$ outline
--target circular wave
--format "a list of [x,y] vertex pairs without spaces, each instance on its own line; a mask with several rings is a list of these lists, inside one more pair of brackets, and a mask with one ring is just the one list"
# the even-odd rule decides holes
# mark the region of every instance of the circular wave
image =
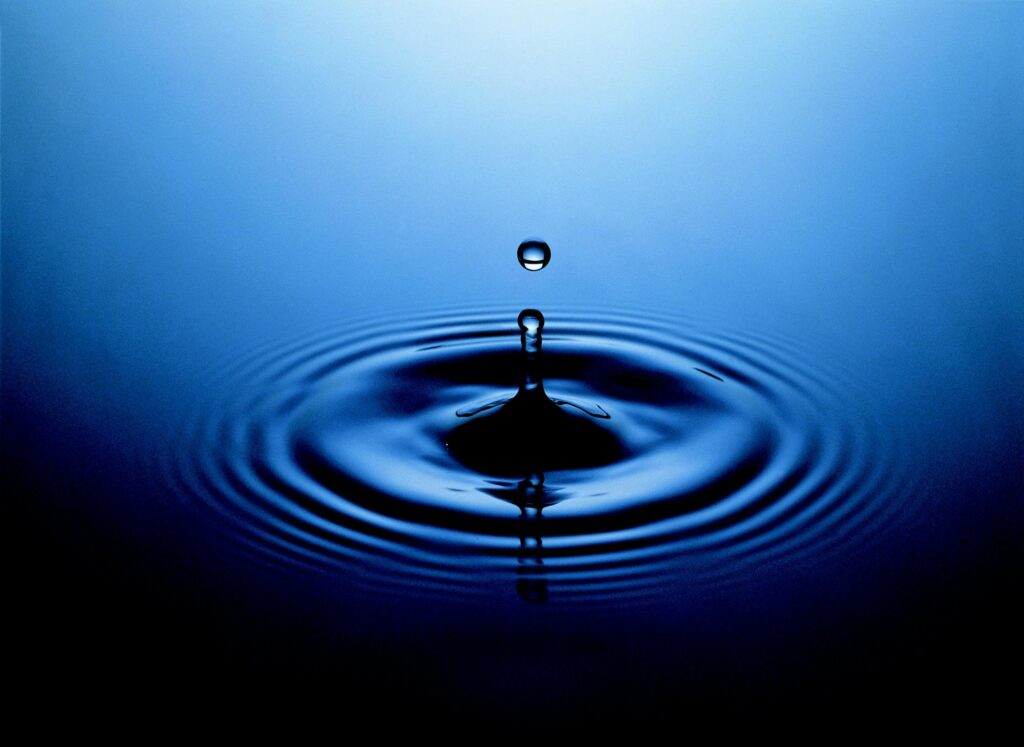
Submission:
[[263,561],[296,569],[343,573],[375,589],[433,594],[485,595],[511,587],[527,602],[554,600],[621,604],[655,596],[678,584],[722,586],[740,578],[753,565],[793,563],[857,543],[862,547],[897,516],[902,502],[893,499],[905,478],[899,473],[894,434],[883,432],[863,388],[782,338],[709,332],[688,320],[636,312],[550,309],[543,362],[545,388],[559,403],[594,402],[607,417],[600,422],[624,447],[615,463],[512,477],[476,472],[460,464],[446,448],[446,437],[459,425],[459,408],[514,393],[520,369],[515,310],[475,309],[387,319],[325,332],[255,352],[224,373],[230,395],[199,408],[176,435],[163,465],[185,500],[211,514],[235,543]]

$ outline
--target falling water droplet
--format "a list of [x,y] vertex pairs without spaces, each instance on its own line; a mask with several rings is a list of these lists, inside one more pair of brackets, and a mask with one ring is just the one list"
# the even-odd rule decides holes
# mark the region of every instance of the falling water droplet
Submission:
[[534,240],[528,240],[520,244],[517,252],[518,260],[522,267],[530,271],[539,271],[547,266],[551,257],[551,251],[549,246],[546,242]]

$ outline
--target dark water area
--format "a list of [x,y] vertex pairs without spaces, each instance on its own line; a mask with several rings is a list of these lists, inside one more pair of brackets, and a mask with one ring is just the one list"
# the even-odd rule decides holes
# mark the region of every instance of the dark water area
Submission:
[[310,683],[346,724],[391,715],[528,730],[676,723],[711,714],[882,718],[1006,712],[1015,694],[1001,685],[1019,668],[1024,525],[1024,6],[1013,3],[618,5],[115,3],[0,2],[0,148],[2,152],[2,470],[8,577],[6,670],[29,702],[57,681],[76,690],[76,702],[156,703],[171,693],[258,692],[282,700]]

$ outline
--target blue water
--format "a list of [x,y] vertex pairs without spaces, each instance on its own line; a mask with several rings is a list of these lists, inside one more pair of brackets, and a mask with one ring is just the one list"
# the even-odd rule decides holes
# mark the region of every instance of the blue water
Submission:
[[[737,710],[790,698],[833,704],[873,688],[957,699],[966,681],[985,681],[1014,648],[1021,563],[1024,325],[1024,4],[1006,2],[773,4],[123,3],[2,2],[3,477],[9,508],[26,677],[101,666],[134,678],[258,671],[324,673],[367,698],[490,719],[518,697],[548,704],[536,723],[581,722],[600,703],[624,718],[667,719],[678,701]],[[544,311],[544,387],[559,407],[615,438],[616,458],[516,474],[444,446],[460,423],[496,415],[478,407],[512,397],[523,378],[517,315],[526,307]],[[516,257],[522,240],[545,240],[553,256],[542,272],[525,272]]]

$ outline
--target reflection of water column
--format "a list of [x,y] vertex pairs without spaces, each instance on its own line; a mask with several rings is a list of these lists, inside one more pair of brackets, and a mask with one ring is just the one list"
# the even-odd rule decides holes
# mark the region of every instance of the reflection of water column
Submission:
[[548,588],[543,559],[543,542],[541,530],[542,513],[544,505],[544,473],[535,473],[518,483],[516,504],[520,508],[522,525],[520,532],[520,552],[518,560],[516,591],[523,601],[533,604],[542,604],[548,602]]

